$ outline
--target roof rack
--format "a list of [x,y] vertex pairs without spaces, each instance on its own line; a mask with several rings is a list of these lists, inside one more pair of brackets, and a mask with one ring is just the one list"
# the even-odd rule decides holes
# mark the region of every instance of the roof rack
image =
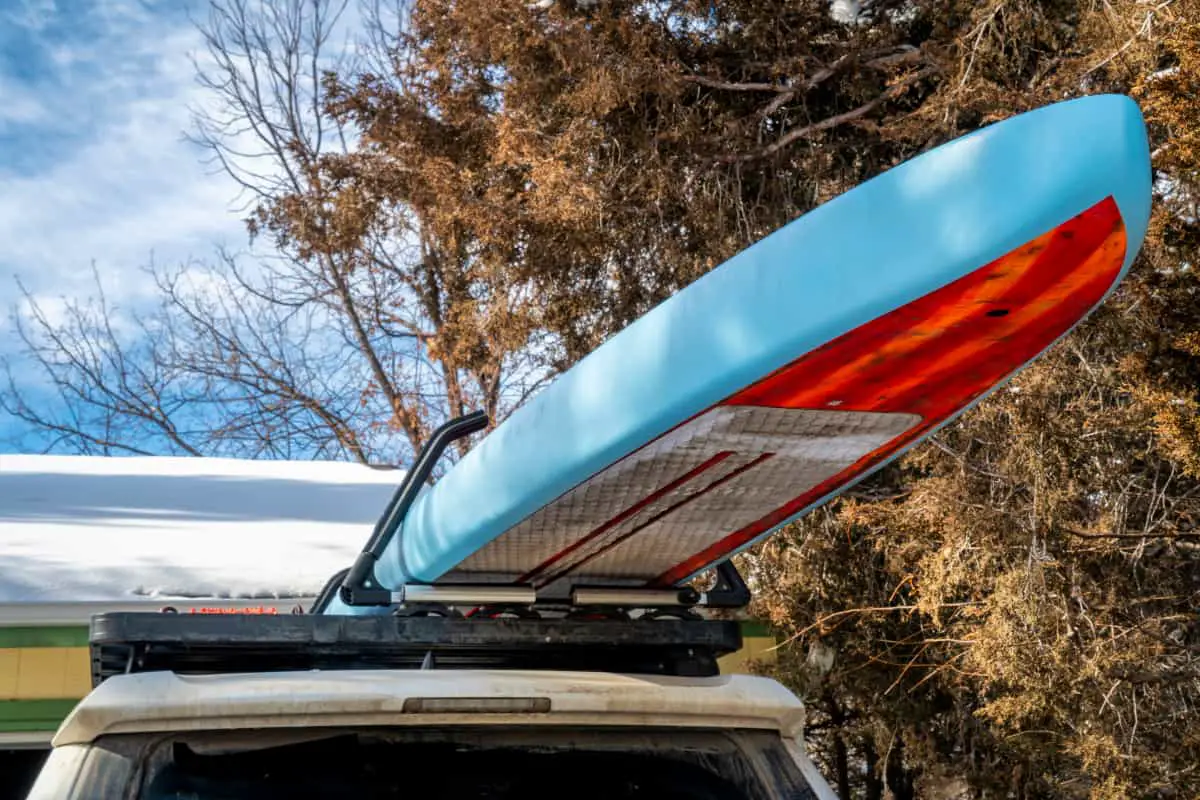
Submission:
[[142,613],[111,613],[92,617],[90,640],[93,687],[117,674],[156,671],[196,674],[309,670],[411,669],[534,669],[700,677],[719,675],[717,659],[742,647],[740,624],[736,621],[669,618],[487,618],[473,619],[435,616],[193,615]]
[[[93,686],[117,674],[152,671],[207,673],[380,669],[529,669],[701,677],[719,675],[718,659],[742,648],[741,626],[737,621],[705,619],[695,612],[701,608],[742,608],[750,602],[750,590],[729,560],[717,567],[711,588],[702,591],[691,586],[656,588],[575,585],[568,598],[540,598],[530,586],[445,584],[403,586],[394,591],[380,586],[374,568],[446,447],[457,439],[486,428],[488,415],[478,412],[449,421],[435,432],[388,503],[363,550],[350,568],[331,577],[307,613],[288,615],[204,615],[161,613],[104,613],[92,618],[90,636]],[[335,597],[352,606],[375,607],[381,614],[333,615],[324,612]]]
[[[741,609],[750,604],[751,594],[743,578],[732,562],[726,561],[715,567],[712,586],[703,592],[688,586],[672,589],[644,589],[635,587],[575,586],[567,601],[541,601],[532,589],[520,586],[455,584],[443,586],[410,585],[388,595],[388,604],[396,611],[435,605],[485,606],[498,605],[514,608],[610,607],[631,609],[678,608]],[[343,591],[350,569],[333,574],[309,606],[309,614],[323,614],[331,601]]]

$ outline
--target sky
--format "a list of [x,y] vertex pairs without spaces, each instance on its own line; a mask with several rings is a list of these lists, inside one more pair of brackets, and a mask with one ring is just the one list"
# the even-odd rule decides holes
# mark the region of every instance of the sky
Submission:
[[[52,321],[61,315],[65,297],[83,299],[94,294],[93,268],[99,273],[109,306],[120,313],[153,300],[153,286],[142,270],[151,260],[165,267],[210,257],[221,244],[237,250],[248,244],[236,185],[205,160],[206,151],[184,138],[191,129],[192,110],[215,102],[210,92],[197,83],[193,59],[205,56],[197,21],[205,18],[210,0],[0,0],[0,357],[10,357],[19,349],[13,319],[26,312],[18,280]],[[0,452],[10,451],[18,429],[0,410]],[[834,0],[830,13],[854,17],[860,4],[846,0]],[[36,382],[34,373],[17,375]]]
[[141,270],[152,258],[159,264],[172,264],[211,254],[217,244],[244,245],[246,239],[233,182],[204,163],[205,152],[185,140],[191,109],[211,100],[196,81],[192,57],[202,55],[202,40],[194,22],[206,14],[206,0],[5,0],[0,3],[0,353],[13,350],[12,312],[21,313],[18,278],[52,314],[64,298],[93,292],[92,264],[100,273],[108,299],[121,307],[148,300],[151,288]]

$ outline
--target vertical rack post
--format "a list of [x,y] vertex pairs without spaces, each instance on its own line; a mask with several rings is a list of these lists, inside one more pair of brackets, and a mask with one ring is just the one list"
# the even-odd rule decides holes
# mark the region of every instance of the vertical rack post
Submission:
[[375,565],[396,534],[411,506],[445,450],[452,442],[486,428],[489,422],[487,414],[481,410],[452,420],[438,428],[423,447],[378,521],[367,544],[345,576],[340,589],[341,599],[349,606],[386,606],[392,603],[392,591],[380,586],[375,573]]

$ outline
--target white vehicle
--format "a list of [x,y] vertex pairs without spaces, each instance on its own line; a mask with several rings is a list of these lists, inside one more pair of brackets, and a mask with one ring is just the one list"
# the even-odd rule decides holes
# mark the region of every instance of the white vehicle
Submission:
[[[397,593],[380,589],[372,567],[449,437],[438,436],[397,490],[354,566],[332,577],[305,614],[203,614],[119,611],[97,614],[90,622],[91,690],[63,721],[27,800],[249,800],[351,798],[422,800],[787,800],[835,798],[803,750],[803,703],[777,682],[758,677],[722,675],[717,661],[743,647],[740,623],[704,617],[706,610],[744,608],[750,593],[728,561],[717,569],[713,586],[642,590],[625,586],[576,587],[569,598],[541,598],[528,587],[487,585],[407,586]],[[257,561],[289,564],[289,542],[274,542]]]
[[[728,648],[735,623],[673,620],[480,620],[415,617],[334,618],[310,615],[264,617],[112,614],[96,616],[91,629],[96,687],[64,721],[28,800],[140,799],[144,800],[272,800],[276,798],[346,798],[646,800],[832,800],[835,796],[804,752],[802,702],[769,678],[712,674],[712,655]],[[532,669],[537,661],[568,668]],[[621,639],[620,648],[601,643]]]

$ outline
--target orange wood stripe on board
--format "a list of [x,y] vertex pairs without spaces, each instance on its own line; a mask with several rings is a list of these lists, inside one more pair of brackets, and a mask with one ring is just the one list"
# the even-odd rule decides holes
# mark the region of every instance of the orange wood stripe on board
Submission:
[[650,585],[666,586],[675,584],[725,556],[890,457],[966,407],[1055,341],[1100,301],[1119,275],[1126,252],[1126,231],[1115,201],[1110,197],[1040,237],[956,281],[837,338],[724,401],[726,405],[911,413],[922,415],[923,422],[836,475],[659,576]]

